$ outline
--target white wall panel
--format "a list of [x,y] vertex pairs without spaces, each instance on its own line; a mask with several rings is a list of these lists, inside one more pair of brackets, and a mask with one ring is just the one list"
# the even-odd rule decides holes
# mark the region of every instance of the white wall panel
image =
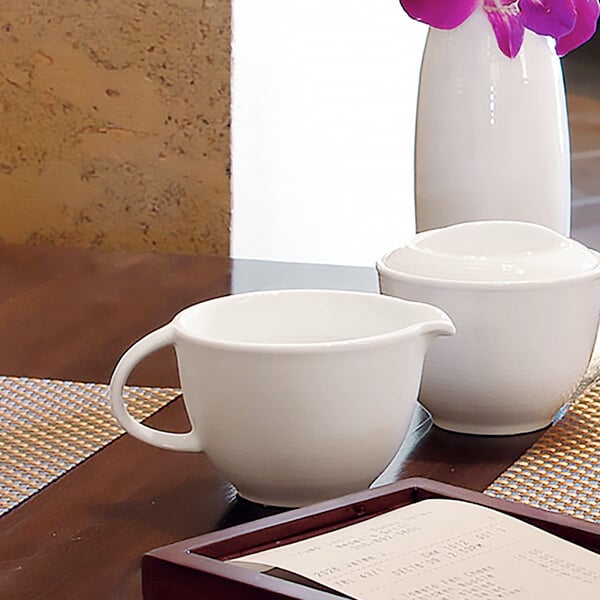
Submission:
[[371,265],[383,252],[394,247],[414,231],[413,186],[414,126],[419,68],[427,28],[408,19],[396,0],[233,0],[232,137],[232,184],[233,204],[231,252],[233,257],[339,264]]

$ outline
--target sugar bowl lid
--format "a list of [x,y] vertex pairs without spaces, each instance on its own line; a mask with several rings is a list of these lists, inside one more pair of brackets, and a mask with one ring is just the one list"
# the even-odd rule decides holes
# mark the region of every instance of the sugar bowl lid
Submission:
[[546,281],[570,278],[592,271],[599,265],[597,254],[577,242],[541,225],[515,221],[478,221],[458,224],[417,234],[406,244],[382,258],[381,264],[394,272],[440,280],[461,281],[500,282]]

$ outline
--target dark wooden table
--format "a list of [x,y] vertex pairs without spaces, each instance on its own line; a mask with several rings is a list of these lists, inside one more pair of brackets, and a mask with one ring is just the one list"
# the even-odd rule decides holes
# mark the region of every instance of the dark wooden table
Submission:
[[[156,449],[124,435],[0,519],[0,599],[125,599],[141,597],[140,563],[143,553],[151,549],[218,528],[271,514],[274,510],[236,499],[235,489],[218,475],[202,454],[183,454]],[[0,374],[107,383],[114,365],[127,346],[147,332],[170,320],[177,311],[196,302],[237,291],[296,287],[322,287],[376,291],[376,276],[372,269],[229,260],[224,258],[144,254],[112,253],[88,250],[0,245]],[[410,476],[422,476],[481,491],[537,439],[539,433],[508,437],[483,438],[449,433],[433,427],[424,426],[406,442],[400,453],[379,483]],[[130,382],[138,385],[175,386],[177,381],[173,351],[164,350],[153,355],[135,370]],[[146,421],[152,425],[174,431],[186,430],[187,422],[181,400],[177,400]]]

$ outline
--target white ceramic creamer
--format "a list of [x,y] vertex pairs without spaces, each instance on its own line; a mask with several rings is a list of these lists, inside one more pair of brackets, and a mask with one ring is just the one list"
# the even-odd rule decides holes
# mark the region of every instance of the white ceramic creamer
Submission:
[[[149,334],[128,349],[115,369],[110,386],[110,398],[114,414],[128,432],[143,441],[163,448],[185,451],[204,451],[220,472],[235,485],[243,497],[265,504],[285,506],[303,505],[367,488],[391,461],[405,438],[415,407],[426,349],[435,336],[454,334],[454,326],[445,313],[436,307],[367,293],[314,290],[290,290],[234,295],[204,302],[183,310],[167,325]],[[154,430],[134,420],[126,410],[121,393],[132,368],[146,355],[169,344],[175,346],[185,404],[193,428],[188,433],[178,434]]]

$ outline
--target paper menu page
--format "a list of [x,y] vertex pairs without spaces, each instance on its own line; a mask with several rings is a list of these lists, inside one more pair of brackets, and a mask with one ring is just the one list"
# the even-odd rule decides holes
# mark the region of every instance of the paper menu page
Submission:
[[238,558],[233,563],[245,562],[269,565],[297,573],[359,600],[402,600],[533,599],[538,598],[562,600],[574,595],[579,600],[600,600],[600,556],[516,519],[488,508],[456,500],[430,499],[397,509],[359,523],[301,541]]

